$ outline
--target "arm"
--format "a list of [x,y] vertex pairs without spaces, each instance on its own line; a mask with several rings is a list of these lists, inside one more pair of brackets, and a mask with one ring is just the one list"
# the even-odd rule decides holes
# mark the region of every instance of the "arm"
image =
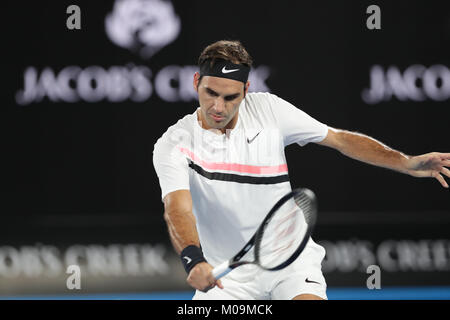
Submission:
[[394,170],[417,177],[432,177],[437,179],[443,187],[447,188],[449,187],[442,175],[450,177],[450,170],[445,167],[450,165],[450,153],[440,153],[434,152],[417,156],[409,156],[393,149],[372,138],[362,134],[333,128],[329,128],[327,136],[319,144],[333,148],[345,155],[352,158],[369,164]]
[[180,254],[184,248],[190,245],[194,245],[200,247],[198,235],[196,228],[195,218],[192,212],[192,201],[190,193],[188,190],[180,190],[167,194],[164,198],[164,218],[167,224],[171,241],[177,253]]
[[205,262],[201,253],[195,218],[192,209],[192,201],[191,194],[189,190],[189,176],[187,162],[185,156],[180,152],[175,138],[173,140],[173,130],[168,130],[155,144],[153,152],[153,163],[160,182],[164,205],[164,218],[167,224],[170,238],[175,250],[181,257],[182,261],[188,272],[187,282],[194,288],[202,291],[206,291],[215,285],[222,286],[220,281],[216,282],[211,272],[212,266]]
[[[193,245],[200,247],[199,239],[196,227],[196,222],[195,217],[192,211],[192,199],[189,190],[178,190],[167,194],[164,198],[164,218],[167,224],[171,241],[177,253],[180,254],[188,246]],[[212,266],[206,262],[199,262],[190,270],[187,281],[192,287],[205,292],[217,285],[219,288],[223,288],[220,280],[216,280],[212,275]]]

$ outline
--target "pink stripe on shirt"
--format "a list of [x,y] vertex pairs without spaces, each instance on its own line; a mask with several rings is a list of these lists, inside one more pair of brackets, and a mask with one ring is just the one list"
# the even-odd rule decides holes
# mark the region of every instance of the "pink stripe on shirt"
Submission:
[[208,162],[203,160],[198,157],[191,151],[187,149],[182,147],[178,147],[181,152],[189,157],[193,161],[205,169],[214,170],[220,170],[233,171],[242,173],[261,174],[268,174],[281,173],[288,172],[287,164],[278,165],[274,166],[261,166],[238,164],[234,163],[214,162]]

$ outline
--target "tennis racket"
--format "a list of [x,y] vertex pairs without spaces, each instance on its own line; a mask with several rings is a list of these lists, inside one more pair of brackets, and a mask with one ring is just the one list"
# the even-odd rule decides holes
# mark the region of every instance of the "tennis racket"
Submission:
[[[315,194],[311,190],[304,188],[298,188],[283,196],[273,207],[266,216],[254,235],[242,249],[231,259],[222,263],[214,268],[212,272],[213,276],[218,279],[224,276],[234,269],[242,265],[249,264],[255,264],[264,269],[272,271],[283,269],[297,259],[305,247],[313,231],[317,218],[317,202]],[[253,261],[241,261],[242,257],[253,248]]]

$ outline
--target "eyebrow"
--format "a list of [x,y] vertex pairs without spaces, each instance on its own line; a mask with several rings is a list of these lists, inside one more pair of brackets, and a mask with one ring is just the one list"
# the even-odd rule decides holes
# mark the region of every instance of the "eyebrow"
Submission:
[[[234,93],[236,94],[232,94],[224,96],[224,99],[231,100],[232,100],[236,98],[241,94],[239,93]],[[210,94],[217,96],[221,96],[217,92],[207,87],[206,86],[206,91]]]

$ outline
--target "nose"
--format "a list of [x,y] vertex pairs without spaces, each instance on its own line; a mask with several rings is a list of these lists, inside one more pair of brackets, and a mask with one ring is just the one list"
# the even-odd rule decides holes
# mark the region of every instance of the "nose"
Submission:
[[215,112],[220,113],[222,113],[225,109],[225,104],[224,100],[220,97],[218,97],[217,99],[216,97],[214,104],[214,108]]

